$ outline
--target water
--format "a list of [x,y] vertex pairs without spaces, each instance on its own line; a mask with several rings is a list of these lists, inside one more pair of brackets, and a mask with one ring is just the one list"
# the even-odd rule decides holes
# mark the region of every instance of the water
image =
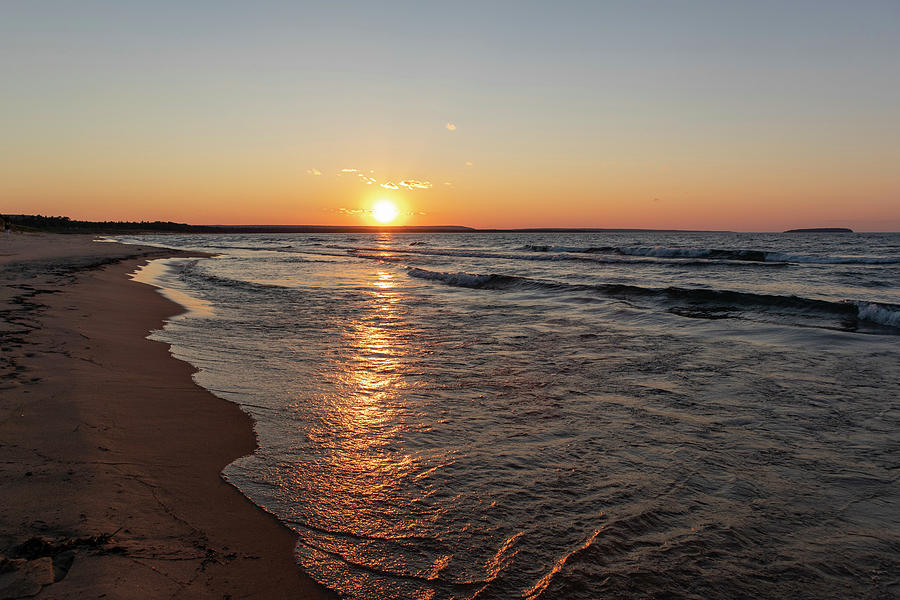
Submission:
[[299,533],[298,560],[313,577],[351,598],[748,598],[899,597],[900,571],[900,235],[622,234],[236,235],[123,237],[118,239],[217,252],[215,259],[174,260],[154,276],[158,285],[188,297],[202,308],[172,321],[157,336],[198,368],[197,382],[222,397],[239,403],[256,419],[261,449],[226,468],[226,479]]

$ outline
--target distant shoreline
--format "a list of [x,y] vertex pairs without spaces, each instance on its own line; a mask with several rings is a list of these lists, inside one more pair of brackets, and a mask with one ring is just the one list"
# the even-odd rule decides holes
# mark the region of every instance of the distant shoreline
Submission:
[[50,217],[39,215],[5,215],[6,219],[18,230],[64,233],[122,234],[129,233],[211,233],[215,234],[230,233],[395,233],[644,233],[648,232],[669,233],[734,233],[726,230],[694,230],[635,228],[577,228],[555,227],[513,228],[477,228],[455,225],[423,226],[359,226],[299,225],[194,225],[182,223],[155,221],[130,222],[126,221],[86,221],[74,220],[67,217]]
[[[546,233],[769,233],[773,234],[788,233],[857,233],[848,228],[805,228],[782,231],[737,232],[728,230],[625,228],[563,227],[495,228],[479,228],[456,225],[417,226],[317,225],[198,225],[165,221],[83,221],[62,217],[50,217],[39,215],[3,215],[3,219],[9,222],[15,230],[32,232],[98,234],[110,235],[168,233],[197,234],[240,234],[261,233],[265,234],[294,233],[300,234],[381,233],[527,233],[535,234]],[[892,233],[887,231],[867,233]]]

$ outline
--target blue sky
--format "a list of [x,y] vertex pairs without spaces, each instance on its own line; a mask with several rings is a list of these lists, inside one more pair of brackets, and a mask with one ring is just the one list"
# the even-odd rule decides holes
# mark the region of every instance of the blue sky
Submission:
[[[5,2],[0,21],[0,75],[6,83],[0,99],[2,197],[24,211],[106,213],[125,196],[135,215],[213,218],[215,197],[225,208],[221,220],[237,219],[253,188],[272,219],[325,222],[339,208],[371,199],[339,178],[303,180],[310,168],[330,176],[349,166],[392,179],[407,177],[452,184],[402,201],[418,203],[428,215],[463,218],[446,208],[449,202],[475,215],[466,221],[492,226],[514,207],[534,224],[636,225],[647,197],[670,199],[650,220],[716,212],[709,226],[728,226],[729,213],[760,228],[769,222],[745,210],[756,199],[771,211],[794,199],[804,211],[821,207],[828,220],[900,223],[897,168],[900,149],[900,2],[469,2],[457,3],[135,2]],[[770,227],[778,228],[797,217],[783,209]],[[548,193],[560,196],[555,214],[545,207]],[[185,206],[184,197],[196,199],[196,215]],[[498,208],[485,213],[486,198]]]

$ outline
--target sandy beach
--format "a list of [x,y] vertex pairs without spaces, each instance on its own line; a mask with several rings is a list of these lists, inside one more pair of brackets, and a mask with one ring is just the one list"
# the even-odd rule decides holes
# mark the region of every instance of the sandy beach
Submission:
[[167,345],[145,339],[148,333],[181,309],[148,286],[130,281],[127,275],[149,259],[178,254],[156,248],[92,242],[92,237],[16,234],[0,240],[0,311],[0,470],[0,598],[324,598],[333,596],[300,571],[293,557],[296,536],[219,477],[222,467],[255,449],[251,419],[236,406],[214,396],[192,382],[192,367],[171,357]]

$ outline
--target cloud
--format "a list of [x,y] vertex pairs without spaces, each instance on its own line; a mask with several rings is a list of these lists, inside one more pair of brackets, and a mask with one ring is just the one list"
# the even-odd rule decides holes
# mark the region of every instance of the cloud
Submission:
[[351,215],[356,215],[370,212],[366,209],[356,208],[348,208],[342,207],[338,209],[339,213]]
[[306,173],[312,175],[317,176],[321,176],[322,172],[317,169],[313,168],[314,169],[307,169]]
[[406,180],[402,180],[399,185],[407,189],[429,189],[433,186],[429,181]]
[[[380,184],[380,187],[390,190],[397,190],[404,189],[408,190],[421,189],[429,189],[433,187],[431,181],[423,181],[412,179],[405,179],[396,184],[391,180]],[[358,180],[367,185],[373,185],[378,184],[378,180],[367,174],[363,169],[347,168],[339,170],[338,175],[355,175]],[[371,169],[368,173],[375,173]],[[309,170],[310,173],[315,170]]]
[[450,122],[447,122],[445,126],[446,129],[450,131],[455,131],[457,128],[458,127],[454,124]]
[[[349,175],[356,175],[361,181],[367,185],[372,185],[378,182],[376,179],[365,174],[362,169],[352,168],[343,168],[338,172],[338,176]],[[374,173],[374,170],[370,170],[369,173]]]
[[443,185],[448,187],[453,186],[453,183],[448,181],[444,181],[446,182],[443,182]]

